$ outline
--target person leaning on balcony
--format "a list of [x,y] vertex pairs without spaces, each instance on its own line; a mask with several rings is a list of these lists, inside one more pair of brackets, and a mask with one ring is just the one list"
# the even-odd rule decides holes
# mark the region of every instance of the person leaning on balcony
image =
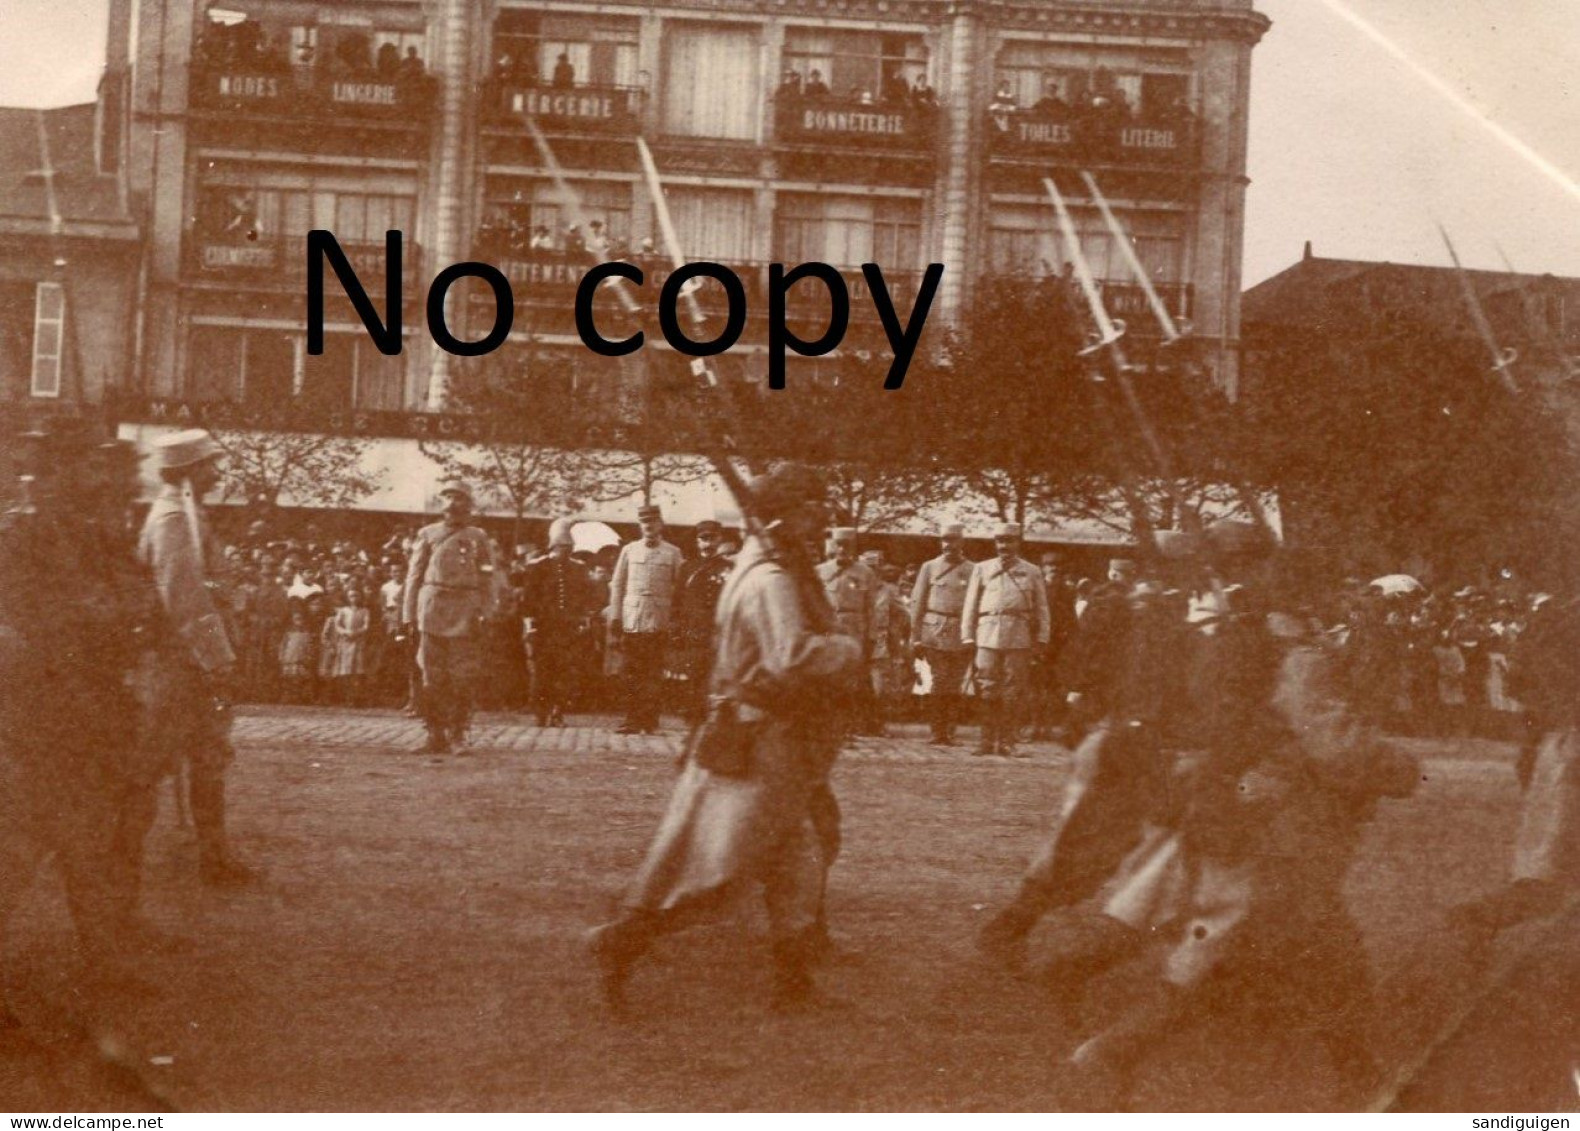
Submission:
[[1051,76],[1046,79],[1042,96],[1034,106],[1033,110],[1040,115],[1047,117],[1064,117],[1069,113],[1070,107],[1060,95],[1058,80]]
[[800,97],[803,93],[803,83],[800,73],[792,67],[786,67],[783,73],[779,92],[781,96]]
[[575,84],[575,70],[566,52],[559,52],[552,75],[552,86],[556,88],[572,88]]
[[811,69],[803,88],[802,93],[808,97],[827,97],[830,93],[830,89],[822,77],[819,69]]

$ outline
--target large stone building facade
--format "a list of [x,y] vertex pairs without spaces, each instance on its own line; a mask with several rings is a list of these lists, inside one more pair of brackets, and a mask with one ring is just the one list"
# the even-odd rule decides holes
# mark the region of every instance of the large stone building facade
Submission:
[[[1057,178],[1112,308],[1141,328],[1146,308],[1078,173],[1091,169],[1128,226],[1140,257],[1174,311],[1189,316],[1219,381],[1235,382],[1250,56],[1268,23],[1246,0],[1050,1],[1046,0],[678,0],[674,3],[511,3],[507,0],[138,0],[113,0],[105,89],[124,107],[128,187],[140,206],[146,249],[142,338],[132,383],[143,398],[187,404],[300,405],[331,414],[439,410],[457,381],[456,359],[431,344],[423,314],[428,281],[446,264],[475,258],[500,266],[515,288],[514,340],[550,350],[556,367],[592,384],[613,364],[582,347],[571,328],[572,294],[587,264],[577,240],[606,240],[634,255],[659,234],[634,139],[650,141],[685,257],[729,263],[744,280],[751,308],[744,350],[762,341],[767,263],[821,260],[848,274],[854,297],[850,345],[882,345],[859,265],[880,263],[903,313],[928,262],[947,268],[929,326],[961,316],[981,290],[1061,273],[1066,263],[1042,178]],[[405,349],[396,357],[379,352],[333,281],[324,354],[306,352],[305,232],[332,230],[381,304],[386,231],[403,232]],[[457,334],[478,338],[493,319],[492,297],[468,298],[462,285],[448,309]],[[793,290],[791,315],[816,323],[827,305],[818,288]],[[646,294],[654,298],[668,260],[652,259]],[[529,130],[541,126],[562,181]]]

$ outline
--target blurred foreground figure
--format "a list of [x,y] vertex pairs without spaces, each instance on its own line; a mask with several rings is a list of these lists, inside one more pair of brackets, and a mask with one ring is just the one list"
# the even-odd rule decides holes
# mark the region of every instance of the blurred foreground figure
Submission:
[[[660,935],[678,930],[758,884],[763,887],[772,938],[775,1008],[794,1008],[812,1000],[811,966],[818,954],[825,875],[837,842],[819,822],[832,798],[827,782],[840,738],[828,720],[830,698],[858,675],[862,658],[862,644],[838,631],[815,632],[798,581],[773,550],[756,536],[747,539],[720,595],[708,719],[696,733],[668,809],[619,918],[594,932],[592,944],[609,1004],[619,1008],[632,966]],[[823,528],[827,491],[817,475],[789,466],[759,478],[751,487],[755,509],[781,548],[811,543]]]
[[1272,546],[1253,525],[1225,520],[1208,527],[1206,553],[1221,580],[1192,616],[1195,638],[1187,653],[1189,717],[1177,735],[1180,752],[1165,794],[1169,799],[1099,901],[1104,931],[1099,949],[1063,954],[1047,971],[1056,988],[1076,984],[1125,958],[1140,977],[1139,992],[1074,1053],[1075,1064],[1106,1073],[1126,1090],[1142,1060],[1165,1039],[1207,1019],[1264,1027],[1267,1036],[1300,1033],[1314,1040],[1345,1084],[1368,1091],[1380,1082],[1365,1034],[1373,1012],[1371,981],[1359,930],[1344,903],[1343,886],[1362,834],[1380,798],[1409,796],[1420,775],[1415,759],[1382,745],[1375,728],[1348,704],[1342,659],[1304,614],[1301,590],[1277,583]]
[[207,430],[193,429],[165,435],[154,442],[154,456],[162,485],[148,512],[139,541],[139,556],[150,569],[171,626],[185,646],[183,660],[164,671],[155,690],[150,742],[189,762],[191,811],[198,842],[200,879],[213,886],[237,886],[253,881],[253,871],[233,858],[226,830],[225,771],[234,756],[230,741],[231,716],[227,701],[237,662],[209,576],[224,567],[221,549],[208,529],[201,500],[219,484],[223,450]]
[[1513,691],[1530,712],[1530,735],[1515,767],[1524,795],[1509,880],[1488,894],[1450,910],[1449,923],[1466,942],[1471,965],[1464,1004],[1434,1036],[1388,1098],[1392,1110],[1474,1110],[1476,1104],[1533,1110],[1560,1110],[1573,1103],[1580,1058],[1580,1017],[1573,1005],[1580,988],[1580,962],[1572,945],[1580,918],[1580,602],[1548,599],[1536,609],[1509,662]]
[[[5,514],[0,532],[0,814],[0,936],[41,862],[53,856],[61,871],[90,982],[113,990],[142,941],[136,911],[143,836],[156,808],[156,786],[174,762],[169,752],[145,741],[144,704],[158,671],[174,655],[158,595],[136,557],[128,520],[136,488],[135,452],[129,444],[101,443],[64,421],[55,434],[31,433],[21,439],[27,465],[21,504]],[[0,990],[0,1025],[10,1019]]]

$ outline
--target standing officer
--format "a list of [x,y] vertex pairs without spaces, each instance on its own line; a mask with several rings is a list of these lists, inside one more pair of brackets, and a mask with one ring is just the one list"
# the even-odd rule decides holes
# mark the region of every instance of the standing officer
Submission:
[[626,717],[617,734],[653,734],[659,731],[666,635],[671,630],[683,558],[680,549],[664,540],[661,511],[651,503],[638,508],[641,539],[622,546],[610,584],[609,614],[611,635],[618,640],[623,659],[627,693]]
[[587,567],[572,556],[574,546],[569,519],[557,519],[551,524],[548,554],[529,563],[524,572],[524,625],[526,645],[531,669],[533,703],[538,727],[564,727],[564,711],[571,697],[571,675],[587,640],[589,621],[601,607]]
[[423,527],[413,541],[403,596],[402,622],[420,633],[417,658],[422,677],[421,710],[428,732],[427,753],[462,752],[472,707],[472,684],[477,676],[479,635],[493,595],[494,556],[488,535],[470,522],[475,502],[469,486],[455,481],[442,488],[443,520]]
[[[879,580],[874,572],[857,559],[855,528],[839,527],[830,532],[833,556],[817,566],[817,574],[824,586],[829,603],[842,630],[861,646],[863,672],[869,671],[876,641],[877,627],[876,607]],[[876,706],[869,678],[863,678],[851,694],[850,702],[846,706],[847,728],[867,732],[873,729]]]
[[914,586],[911,605],[912,641],[921,649],[931,674],[931,689],[928,697],[932,744],[953,745],[961,707],[961,686],[972,654],[961,633],[961,617],[973,564],[963,556],[964,527],[958,523],[949,523],[941,530],[942,553],[922,565]]
[[219,482],[223,450],[207,430],[193,429],[162,436],[153,446],[162,486],[151,506],[141,533],[138,554],[151,571],[172,627],[187,645],[183,664],[164,684],[156,717],[157,737],[190,763],[190,804],[199,847],[200,876],[205,883],[231,887],[253,880],[252,871],[232,858],[225,827],[225,769],[234,757],[229,738],[230,714],[224,698],[237,661],[207,575],[222,564],[220,551],[206,528],[201,501]]
[[715,520],[704,520],[698,523],[695,534],[699,557],[687,563],[682,572],[678,617],[684,666],[688,681],[688,715],[691,722],[700,722],[705,712],[708,676],[711,665],[715,615],[725,579],[733,565],[732,559],[721,554],[723,526]]
[[1018,707],[1025,688],[1032,650],[1048,645],[1050,626],[1046,587],[1038,569],[1020,557],[1021,527],[1015,523],[1003,523],[994,532],[997,557],[975,564],[969,581],[962,613],[961,636],[963,643],[976,647],[975,666],[982,706],[982,733],[977,754],[1015,756]]

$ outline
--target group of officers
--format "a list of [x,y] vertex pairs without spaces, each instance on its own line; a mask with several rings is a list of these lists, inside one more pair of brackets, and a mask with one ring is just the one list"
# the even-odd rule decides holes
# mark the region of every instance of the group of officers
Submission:
[[[1142,991],[1099,1006],[1073,1061],[1123,1078],[1164,1035],[1237,998],[1277,996],[1280,1024],[1312,1034],[1343,1073],[1374,1086],[1380,1078],[1364,1034],[1371,998],[1366,956],[1341,891],[1361,834],[1381,798],[1409,796],[1420,777],[1415,759],[1379,741],[1375,721],[1356,711],[1344,655],[1309,614],[1315,597],[1301,568],[1256,524],[1223,520],[1191,535],[1159,535],[1153,572],[1193,595],[1188,609],[1159,599],[1158,586],[1115,584],[1093,598],[1082,619],[1096,626],[1080,666],[1086,731],[1042,849],[978,942],[994,960],[1024,968],[1028,935],[1046,917],[1059,924],[1043,974],[1055,1000],[1083,1025],[1095,1014],[1086,992],[1123,967]],[[0,800],[11,818],[0,831],[0,926],[15,908],[40,861],[57,858],[89,967],[110,979],[150,936],[137,911],[141,857],[159,783],[185,763],[201,879],[212,884],[249,883],[253,873],[232,855],[225,829],[224,774],[230,755],[225,687],[234,660],[206,580],[216,559],[201,504],[222,454],[212,437],[194,429],[155,443],[161,489],[136,540],[126,527],[137,484],[131,447],[66,433],[30,437],[29,474],[0,546]],[[843,533],[830,560],[812,566],[827,517],[827,485],[813,469],[785,464],[750,484],[751,535],[718,579],[706,697],[668,807],[618,917],[593,933],[592,949],[607,1000],[623,1010],[632,970],[655,941],[749,891],[766,897],[777,1009],[816,1006],[815,969],[831,950],[826,891],[843,833],[830,775],[849,728],[830,704],[853,703],[866,679],[867,646],[850,621],[863,580]],[[1576,742],[1580,610],[1554,601],[1513,669],[1540,736],[1519,768],[1527,795],[1510,885],[1455,911],[1454,924],[1483,938],[1561,905],[1580,862],[1580,742]],[[943,551],[920,570],[913,596],[917,639],[944,692],[972,672],[988,705],[985,742],[1007,743],[1013,721],[998,715],[1050,630],[1044,579],[1019,556],[1019,529],[998,528],[994,559],[967,564],[957,527],[943,530]],[[477,610],[471,577],[489,570],[487,539],[470,522],[470,492],[447,488],[445,518],[423,530],[411,559],[407,617],[419,627],[431,732],[459,739]],[[643,539],[623,548],[610,597],[628,664],[646,674],[653,578],[679,565],[655,511],[643,514]],[[561,537],[547,560],[571,560]]]

